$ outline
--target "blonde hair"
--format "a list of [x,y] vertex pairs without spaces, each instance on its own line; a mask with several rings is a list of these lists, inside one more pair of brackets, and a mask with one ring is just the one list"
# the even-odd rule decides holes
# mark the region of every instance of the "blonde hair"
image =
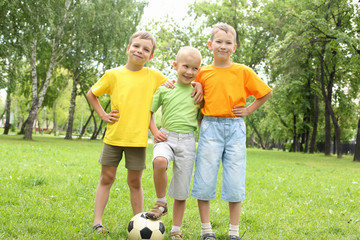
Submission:
[[130,37],[129,42],[129,47],[132,43],[133,39],[137,38],[151,40],[151,41],[153,45],[153,46],[152,50],[151,55],[153,55],[156,47],[156,40],[151,33],[150,33],[146,31],[140,31],[136,32]]
[[234,37],[235,42],[236,40],[236,33],[235,29],[231,26],[225,23],[219,23],[215,25],[212,30],[210,40],[211,42],[213,39],[215,34],[221,30],[227,33],[230,32]]

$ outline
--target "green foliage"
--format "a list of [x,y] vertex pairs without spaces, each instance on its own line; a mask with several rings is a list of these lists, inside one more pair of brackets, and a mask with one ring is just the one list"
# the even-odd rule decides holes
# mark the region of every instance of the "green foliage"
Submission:
[[[102,141],[77,140],[65,141],[60,138],[41,136],[35,136],[33,141],[22,140],[20,136],[8,136],[0,135],[0,167],[1,185],[0,206],[1,212],[0,221],[5,224],[0,225],[0,235],[2,239],[126,239],[126,226],[132,215],[129,198],[129,192],[126,182],[126,170],[121,162],[119,167],[116,180],[110,192],[110,198],[104,214],[103,223],[112,233],[107,236],[95,235],[91,229],[93,221],[93,206],[96,188],[99,180],[100,167],[97,161],[102,149]],[[328,157],[317,154],[311,156],[299,153],[288,153],[280,151],[265,151],[254,149],[248,149],[247,158],[246,199],[242,204],[242,211],[240,219],[240,233],[246,230],[245,239],[284,239],[358,239],[360,220],[358,213],[360,209],[358,202],[360,191],[358,178],[360,170],[360,165],[352,161],[350,155],[338,160],[334,156]],[[218,186],[215,199],[211,201],[211,221],[214,231],[219,239],[227,239],[229,222],[227,202],[220,200],[221,188],[221,171],[218,178]],[[200,232],[200,220],[196,200],[190,197],[187,202],[182,231],[185,239],[197,239]],[[153,145],[149,145],[147,153],[147,169],[143,172],[144,211],[151,208],[156,198],[152,177],[151,158]],[[168,198],[170,213],[163,218],[168,240],[172,222],[172,199]],[[167,174],[171,179],[171,166]]]

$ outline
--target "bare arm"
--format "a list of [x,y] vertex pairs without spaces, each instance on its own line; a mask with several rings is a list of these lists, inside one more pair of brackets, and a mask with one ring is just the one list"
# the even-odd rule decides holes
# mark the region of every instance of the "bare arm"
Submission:
[[97,97],[93,94],[91,88],[86,95],[87,98],[90,104],[94,109],[100,117],[103,120],[108,123],[113,123],[117,121],[118,121],[119,116],[117,115],[118,111],[119,110],[113,110],[109,113],[106,113],[102,107]]
[[191,83],[194,88],[194,89],[191,96],[192,96],[195,104],[197,104],[204,100],[203,95],[204,95],[203,92],[203,88],[201,83],[195,82],[193,82]]
[[246,108],[242,107],[234,107],[232,110],[232,111],[237,117],[241,117],[248,116],[258,109],[261,106],[272,96],[272,91],[270,92],[261,98],[257,99],[247,107]]
[[160,142],[167,141],[167,138],[164,132],[158,130],[158,128],[157,128],[153,117],[153,113],[151,113],[150,126],[149,125],[150,130],[154,137],[154,141],[157,143]]

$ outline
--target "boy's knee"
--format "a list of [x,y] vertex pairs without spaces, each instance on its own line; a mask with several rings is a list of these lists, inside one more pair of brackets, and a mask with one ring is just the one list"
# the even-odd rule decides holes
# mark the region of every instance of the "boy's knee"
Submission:
[[100,179],[100,183],[103,185],[110,185],[114,183],[112,182],[114,182],[116,178],[115,176],[107,175],[101,175]]
[[141,188],[142,182],[141,184],[141,179],[129,179],[128,181],[128,185],[130,189],[137,189]]
[[166,169],[168,164],[168,160],[166,158],[162,157],[156,157],[153,161],[153,165],[154,169]]

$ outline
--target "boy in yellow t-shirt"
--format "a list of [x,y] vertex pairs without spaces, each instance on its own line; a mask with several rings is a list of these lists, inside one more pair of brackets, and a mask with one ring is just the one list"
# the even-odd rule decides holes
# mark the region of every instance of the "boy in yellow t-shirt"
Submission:
[[[223,168],[223,178],[221,198],[229,203],[230,220],[229,239],[239,240],[239,223],[241,208],[241,203],[245,198],[246,142],[246,129],[243,117],[248,116],[268,100],[272,94],[272,90],[260,79],[252,69],[246,66],[232,62],[230,58],[236,49],[236,33],[233,27],[226,24],[218,24],[213,28],[208,47],[213,53],[214,59],[213,64],[202,68],[195,81],[200,82],[204,89],[204,106],[201,111],[204,116],[201,124],[199,141],[196,160],[193,187],[191,195],[198,200],[198,204],[201,222],[201,235],[204,240],[212,240],[216,239],[210,224],[210,200],[215,198],[218,169],[221,161]],[[257,99],[245,109],[246,98],[251,95]]]
[[[130,201],[134,215],[143,211],[143,193],[141,181],[142,172],[145,167],[146,151],[150,118],[150,109],[153,95],[159,86],[163,84],[167,79],[158,71],[145,67],[144,64],[152,59],[156,44],[155,38],[149,33],[145,31],[135,32],[131,37],[127,49],[128,60],[124,67],[108,70],[91,89],[87,92],[87,99],[94,109],[103,120],[108,123],[106,133],[104,139],[104,146],[99,161],[102,165],[100,180],[96,191],[94,213],[94,230],[98,232],[108,232],[102,224],[102,216],[108,200],[110,189],[116,177],[116,171],[123,154],[125,154],[125,166],[127,169],[127,181],[130,191]],[[111,113],[106,113],[99,103],[97,97],[105,94],[109,94],[111,101]],[[194,101],[200,101],[202,97],[200,89],[196,90],[201,94],[194,97]]]

